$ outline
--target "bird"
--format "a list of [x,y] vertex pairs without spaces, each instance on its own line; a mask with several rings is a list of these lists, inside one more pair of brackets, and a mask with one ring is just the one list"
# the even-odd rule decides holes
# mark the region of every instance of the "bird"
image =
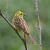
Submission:
[[24,19],[25,13],[21,12],[23,11],[19,11],[15,13],[15,15],[12,20],[12,24],[16,30],[21,31],[25,32],[23,33],[27,35],[30,40],[32,44],[35,44],[35,41],[30,34],[28,30],[28,27]]

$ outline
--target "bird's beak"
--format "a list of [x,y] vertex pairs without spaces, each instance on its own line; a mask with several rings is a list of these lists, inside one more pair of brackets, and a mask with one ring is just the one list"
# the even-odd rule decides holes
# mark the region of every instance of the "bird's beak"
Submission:
[[23,13],[24,16],[27,14]]

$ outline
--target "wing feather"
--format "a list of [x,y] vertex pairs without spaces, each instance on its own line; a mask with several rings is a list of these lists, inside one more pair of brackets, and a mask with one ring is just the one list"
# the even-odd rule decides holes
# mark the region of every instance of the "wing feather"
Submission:
[[19,17],[15,18],[15,20],[14,25],[24,32],[27,33],[28,33],[28,28],[24,19],[20,17]]

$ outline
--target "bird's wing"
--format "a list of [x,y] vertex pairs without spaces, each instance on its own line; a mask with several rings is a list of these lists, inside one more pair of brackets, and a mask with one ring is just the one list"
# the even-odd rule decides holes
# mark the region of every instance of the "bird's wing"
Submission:
[[23,32],[28,33],[28,28],[24,19],[20,17],[16,18],[16,19],[14,23],[14,25],[23,31]]

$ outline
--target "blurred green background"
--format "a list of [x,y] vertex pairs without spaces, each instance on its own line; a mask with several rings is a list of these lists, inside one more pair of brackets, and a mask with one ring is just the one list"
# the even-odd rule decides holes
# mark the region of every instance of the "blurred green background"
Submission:
[[[8,17],[8,19],[11,23],[13,16],[14,18],[14,14],[18,11],[21,11],[27,14],[26,15],[24,18],[26,21],[29,28],[29,31],[30,33],[33,37],[38,44],[38,41],[38,37],[37,24],[35,12],[35,5],[34,0],[0,0],[0,10],[1,8],[3,15],[4,13],[4,17],[5,15],[7,19]],[[9,25],[10,24],[6,24],[8,23],[0,16],[0,50],[25,50],[24,46],[21,40],[15,32]],[[43,50],[50,50],[50,0],[38,0],[39,10],[39,14],[41,23],[42,31],[42,46]],[[27,36],[27,42],[28,50],[38,50],[38,45],[39,44],[36,45],[32,45],[29,40]]]

